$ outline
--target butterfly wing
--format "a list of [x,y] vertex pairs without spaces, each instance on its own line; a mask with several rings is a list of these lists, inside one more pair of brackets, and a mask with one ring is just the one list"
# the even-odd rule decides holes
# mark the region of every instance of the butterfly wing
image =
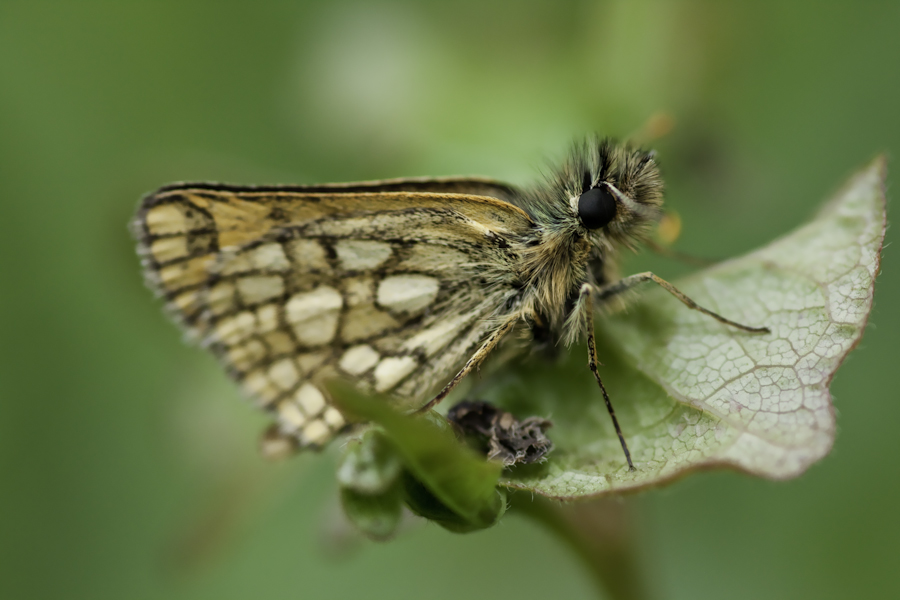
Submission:
[[[361,389],[387,393],[411,405],[421,403],[451,377],[490,332],[508,300],[517,293],[518,240],[534,225],[524,211],[496,196],[515,193],[511,187],[480,180],[456,179],[448,180],[408,180],[324,186],[247,188],[209,184],[169,185],[144,199],[134,224],[147,279],[180,322],[215,353],[244,390],[259,406],[276,414],[282,432],[296,436],[301,446],[321,446],[346,425],[344,417],[330,405],[323,383],[336,376],[353,380]],[[488,192],[493,195],[434,191],[447,189]]]

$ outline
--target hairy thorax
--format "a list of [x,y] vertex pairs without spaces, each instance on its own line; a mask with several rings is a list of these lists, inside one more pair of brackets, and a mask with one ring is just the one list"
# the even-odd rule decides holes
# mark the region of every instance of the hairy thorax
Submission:
[[530,311],[528,317],[546,327],[553,338],[558,339],[561,335],[581,284],[587,280],[587,266],[591,245],[586,238],[554,234],[543,236],[541,244],[527,248],[522,257],[524,292],[523,311]]

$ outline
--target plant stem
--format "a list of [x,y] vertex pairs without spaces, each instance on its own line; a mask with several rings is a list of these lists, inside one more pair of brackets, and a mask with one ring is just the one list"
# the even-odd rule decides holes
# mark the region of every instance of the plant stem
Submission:
[[588,569],[594,582],[607,596],[616,600],[647,600],[649,593],[647,587],[639,574],[634,542],[626,504],[618,499],[605,499],[564,504],[541,497],[519,493],[511,495],[512,511],[529,516],[549,529],[574,550]]

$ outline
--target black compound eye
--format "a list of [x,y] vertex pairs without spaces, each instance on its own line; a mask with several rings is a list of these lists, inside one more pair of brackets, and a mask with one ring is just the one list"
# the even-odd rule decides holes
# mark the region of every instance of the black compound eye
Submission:
[[617,205],[615,198],[604,184],[600,186],[589,190],[580,196],[578,202],[578,215],[583,225],[588,229],[597,229],[606,225],[616,217]]

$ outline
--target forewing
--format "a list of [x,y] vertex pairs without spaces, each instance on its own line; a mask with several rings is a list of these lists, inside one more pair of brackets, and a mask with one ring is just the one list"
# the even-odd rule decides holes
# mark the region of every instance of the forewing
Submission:
[[144,200],[135,224],[148,281],[162,295],[177,318],[220,358],[245,391],[259,406],[276,413],[282,432],[295,435],[303,446],[321,446],[346,424],[342,415],[330,405],[322,383],[335,376],[351,379],[362,388],[390,394],[413,403],[424,400],[464,362],[490,330],[507,300],[516,293],[517,241],[533,224],[519,208],[493,197],[414,191],[333,191],[332,186],[317,188],[243,188],[185,184],[164,188]]
[[509,184],[488,178],[472,177],[443,177],[441,178],[404,178],[358,182],[318,184],[314,185],[266,185],[258,186],[236,185],[206,182],[178,183],[166,185],[155,193],[159,194],[170,191],[190,190],[197,191],[206,190],[218,193],[228,191],[240,194],[255,192],[278,194],[286,193],[301,194],[341,193],[345,194],[397,192],[414,193],[456,194],[476,196],[487,196],[517,205],[522,194],[519,189]]

